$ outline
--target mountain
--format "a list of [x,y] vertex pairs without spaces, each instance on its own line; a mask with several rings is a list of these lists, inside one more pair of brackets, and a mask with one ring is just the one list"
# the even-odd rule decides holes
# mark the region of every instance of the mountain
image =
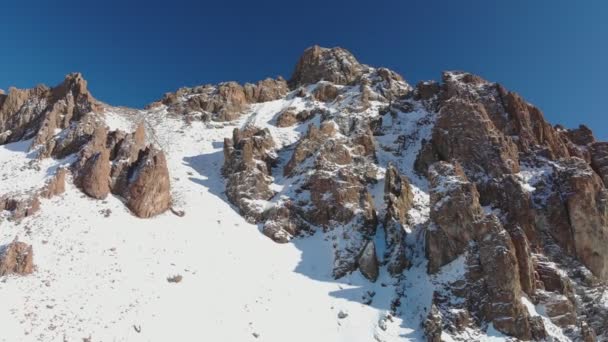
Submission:
[[313,47],[304,51],[289,81],[280,77],[244,85],[233,82],[178,89],[141,110],[110,106],[94,98],[81,74],[71,74],[57,87],[40,86],[27,90],[11,89],[0,97],[0,204],[3,210],[0,226],[0,338],[4,341],[136,341],[208,340],[217,341],[496,341],[501,340],[608,341],[608,143],[597,141],[586,125],[573,130],[549,124],[539,109],[500,85],[462,71],[443,72],[441,82],[429,81],[412,86],[392,70],[364,65],[345,49]]

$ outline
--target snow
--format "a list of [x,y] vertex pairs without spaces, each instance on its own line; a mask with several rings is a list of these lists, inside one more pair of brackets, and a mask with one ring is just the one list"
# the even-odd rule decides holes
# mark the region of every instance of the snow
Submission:
[[[420,340],[419,321],[405,323],[400,317],[387,317],[395,291],[394,279],[383,269],[377,282],[372,284],[357,272],[338,280],[331,278],[333,255],[332,241],[323,232],[286,244],[277,244],[261,234],[257,226],[247,223],[226,200],[220,170],[223,160],[222,145],[224,137],[230,137],[234,127],[246,124],[248,119],[267,123],[278,109],[287,106],[299,106],[297,100],[263,104],[254,109],[256,114],[233,124],[210,125],[194,121],[190,126],[181,120],[169,118],[163,108],[134,115],[133,120],[145,116],[147,127],[156,130],[152,139],[166,151],[171,177],[174,205],[185,212],[183,219],[168,212],[152,219],[139,219],[132,216],[117,197],[109,197],[103,201],[89,199],[68,182],[66,193],[49,200],[42,200],[40,212],[19,222],[5,220],[0,223],[0,244],[9,243],[17,234],[22,241],[33,244],[37,269],[32,275],[24,277],[7,276],[0,283],[0,318],[2,322],[1,341],[49,341],[78,340],[91,336],[93,341],[158,341],[181,340],[246,341],[400,341],[415,330],[410,340]],[[21,186],[16,182],[2,182],[3,191],[22,190],[43,183],[52,169],[63,162],[46,159],[39,170],[10,173],[31,159],[27,152],[28,142],[0,146],[1,170],[13,179],[25,179]],[[269,125],[281,144],[290,144],[303,132],[301,127],[283,130]],[[113,130],[134,127],[122,119],[129,116],[106,113],[106,121]],[[171,284],[166,278],[182,274],[183,281]],[[349,317],[338,319],[339,311],[347,312]],[[371,305],[364,303],[373,294]],[[107,218],[102,213],[110,210]]]
[[41,188],[44,184],[55,172],[58,167],[69,164],[69,159],[61,161],[50,159],[36,160],[36,151],[29,151],[33,140],[27,140],[4,145],[0,149],[0,196],[9,194],[13,195],[18,194],[24,194]]

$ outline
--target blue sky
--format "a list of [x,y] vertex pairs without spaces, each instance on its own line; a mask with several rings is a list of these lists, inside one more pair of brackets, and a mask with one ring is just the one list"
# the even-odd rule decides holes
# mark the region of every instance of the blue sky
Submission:
[[441,70],[457,69],[469,71],[505,85],[541,108],[550,121],[572,127],[585,122],[603,139],[608,139],[608,112],[605,99],[608,88],[608,2],[601,0],[576,2],[559,0],[513,1],[452,0],[438,1],[354,1],[307,0],[294,2],[280,1],[134,1],[14,1],[3,4],[0,14],[0,29],[3,33],[0,52],[0,89],[11,86],[30,87],[38,83],[57,84],[69,72],[78,71],[83,73],[96,97],[112,104],[140,107],[179,87],[230,80],[245,82],[280,75],[289,78],[300,53],[310,45],[341,46],[350,50],[364,63],[376,66],[386,66],[399,72],[411,83],[428,79],[439,79]]

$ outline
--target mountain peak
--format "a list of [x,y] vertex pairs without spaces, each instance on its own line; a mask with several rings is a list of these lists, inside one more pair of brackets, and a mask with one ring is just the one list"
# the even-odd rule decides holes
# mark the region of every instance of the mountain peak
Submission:
[[351,83],[357,80],[369,67],[360,63],[348,50],[340,47],[326,48],[315,45],[306,49],[299,60],[289,83],[293,87],[308,84],[312,84],[322,80],[333,82],[333,83],[343,85]]

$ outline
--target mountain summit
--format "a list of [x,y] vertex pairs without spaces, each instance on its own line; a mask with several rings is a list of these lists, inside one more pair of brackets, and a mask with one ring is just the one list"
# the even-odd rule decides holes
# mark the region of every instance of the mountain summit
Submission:
[[345,48],[306,48],[289,80],[269,78],[251,85],[232,82],[178,89],[141,110],[110,106],[94,99],[81,74],[70,74],[61,85],[0,93],[0,204],[3,210],[0,228],[0,316],[3,320],[3,336],[12,341],[90,340],[338,341],[439,341],[504,340],[599,341],[608,339],[608,143],[597,141],[586,125],[573,130],[549,124],[539,109],[501,85],[462,71],[443,72],[441,81],[422,82],[413,87],[392,70],[363,65]]

